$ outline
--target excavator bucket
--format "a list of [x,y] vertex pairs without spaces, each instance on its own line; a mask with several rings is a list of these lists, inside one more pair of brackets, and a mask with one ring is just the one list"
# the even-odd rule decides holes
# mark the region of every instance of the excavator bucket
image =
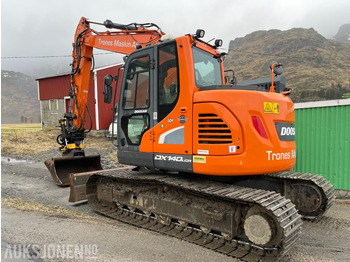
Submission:
[[59,186],[69,186],[69,173],[79,173],[100,170],[102,170],[101,161],[100,155],[92,155],[90,156],[85,156],[63,157],[59,157],[50,159],[45,161],[46,166],[50,172],[55,183]]

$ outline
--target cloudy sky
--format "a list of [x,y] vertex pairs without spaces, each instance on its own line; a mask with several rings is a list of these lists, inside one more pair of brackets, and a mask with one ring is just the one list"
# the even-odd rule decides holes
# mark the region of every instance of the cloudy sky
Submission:
[[[42,76],[53,70],[60,72],[68,72],[71,58],[62,56],[70,56],[72,49],[72,45],[75,29],[80,17],[84,16],[96,21],[102,21],[109,19],[114,22],[127,24],[133,22],[143,23],[150,22],[158,24],[165,33],[176,36],[194,32],[199,28],[206,30],[205,40],[220,38],[224,40],[224,48],[228,47],[229,41],[258,30],[280,29],[285,30],[296,27],[313,28],[325,37],[330,38],[336,34],[340,26],[350,22],[350,0],[344,0],[212,0],[133,0],[129,1],[109,0],[1,0],[1,69],[6,70],[18,71],[37,76]],[[102,55],[95,58],[102,63],[122,62],[120,56]],[[59,56],[50,58],[30,58],[34,56]]]

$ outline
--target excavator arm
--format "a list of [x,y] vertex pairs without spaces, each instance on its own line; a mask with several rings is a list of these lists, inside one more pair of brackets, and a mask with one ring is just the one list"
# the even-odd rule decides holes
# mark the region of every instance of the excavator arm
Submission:
[[[72,56],[73,58],[69,93],[70,99],[69,112],[64,114],[64,118],[59,120],[61,130],[61,134],[57,137],[57,141],[60,146],[59,149],[62,153],[64,157],[50,159],[45,162],[57,185],[69,185],[67,171],[78,171],[82,172],[102,169],[99,155],[86,157],[84,150],[84,139],[86,135],[91,129],[85,128],[86,115],[90,115],[87,105],[88,93],[91,70],[94,61],[93,52],[94,48],[100,49],[127,55],[140,48],[160,42],[161,38],[164,34],[158,26],[152,23],[140,24],[134,23],[126,25],[114,23],[109,20],[102,22],[91,21],[83,16],[80,20],[75,33]],[[112,30],[102,31],[97,31],[91,28],[91,24],[101,25]],[[81,161],[78,165],[76,160]]]

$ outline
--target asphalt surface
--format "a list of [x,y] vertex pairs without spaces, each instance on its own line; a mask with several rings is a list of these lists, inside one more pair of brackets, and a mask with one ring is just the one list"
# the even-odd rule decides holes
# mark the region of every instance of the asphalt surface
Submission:
[[[58,187],[53,182],[42,161],[36,162],[17,162],[12,159],[2,158],[1,174],[1,193],[3,199],[21,199],[53,208],[59,207],[75,214],[81,214],[80,219],[70,215],[55,213],[46,213],[36,209],[25,211],[7,205],[1,209],[2,221],[2,250],[1,255],[2,261],[146,261],[239,261],[208,249],[175,238],[139,228],[106,218],[95,213],[91,209],[86,203],[76,205],[68,203],[69,188]],[[350,261],[350,200],[336,200],[332,208],[321,218],[316,221],[304,221],[302,236],[288,254],[281,258],[280,261]]]

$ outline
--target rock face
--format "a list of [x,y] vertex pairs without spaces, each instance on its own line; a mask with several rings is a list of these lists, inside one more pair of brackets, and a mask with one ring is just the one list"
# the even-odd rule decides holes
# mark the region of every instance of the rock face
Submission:
[[229,54],[225,61],[225,69],[234,69],[238,81],[242,81],[252,79],[269,77],[270,72],[269,65],[270,61],[278,61],[284,65],[284,72],[283,76],[287,78],[287,86],[293,89],[291,96],[294,102],[334,99],[341,98],[344,93],[350,92],[350,45],[327,39],[318,33],[313,29],[294,28],[286,31],[277,30],[261,31],[254,32],[243,37],[231,41],[229,47]]
[[350,22],[349,24],[345,24],[340,27],[337,34],[334,37],[334,38],[337,42],[346,43],[350,45]]

